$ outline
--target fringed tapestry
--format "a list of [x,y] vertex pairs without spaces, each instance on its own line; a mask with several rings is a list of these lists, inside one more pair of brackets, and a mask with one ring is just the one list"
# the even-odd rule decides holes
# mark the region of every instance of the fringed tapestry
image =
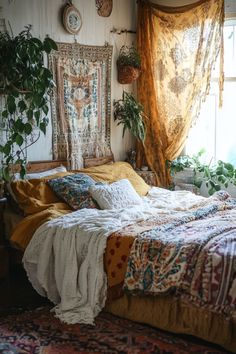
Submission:
[[137,37],[138,49],[141,56],[141,74],[138,81],[138,98],[143,105],[147,117],[146,124],[146,137],[143,149],[139,148],[137,156],[137,166],[145,165],[144,157],[152,170],[156,172],[159,185],[166,186],[170,181],[168,172],[166,168],[166,160],[173,160],[181,153],[191,126],[196,120],[199,114],[201,105],[209,91],[211,76],[217,57],[221,57],[220,80],[219,85],[221,96],[223,87],[223,35],[224,13],[224,0],[201,0],[194,4],[178,7],[168,7],[155,4],[147,0],[138,0],[138,20]]
[[81,45],[77,43],[58,43],[58,51],[53,52],[49,57],[49,66],[52,71],[56,85],[53,93],[52,102],[53,147],[53,155],[54,159],[67,159],[71,168],[76,169],[83,167],[83,159],[86,157],[110,155],[110,122],[111,100],[111,70],[112,46],[91,46]]

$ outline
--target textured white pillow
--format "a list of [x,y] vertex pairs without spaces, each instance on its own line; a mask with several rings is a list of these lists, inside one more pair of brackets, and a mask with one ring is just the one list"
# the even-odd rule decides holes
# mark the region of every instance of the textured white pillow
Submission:
[[[67,172],[67,170],[65,166],[62,165],[55,168],[41,172],[33,173],[29,173],[24,176],[24,178],[28,180],[33,179],[38,179],[42,178],[55,174],[62,172]],[[21,179],[20,175],[19,173],[15,173],[14,176],[14,180],[18,180]]]
[[133,187],[130,182],[126,179],[122,179],[109,185],[95,185],[90,187],[89,191],[93,199],[97,202],[101,209],[114,209],[123,208],[128,206],[142,203],[142,200]]

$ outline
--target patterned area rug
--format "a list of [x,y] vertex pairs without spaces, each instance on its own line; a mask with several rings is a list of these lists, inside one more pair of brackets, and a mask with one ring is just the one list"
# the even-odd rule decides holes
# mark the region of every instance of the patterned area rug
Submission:
[[138,324],[128,320],[118,318],[107,313],[103,313],[99,315],[96,321],[96,326],[82,325],[67,325],[62,323],[53,316],[48,307],[38,309],[12,313],[0,317],[0,353],[9,354],[78,354],[102,353],[117,354],[142,354],[146,353],[151,354],[213,354],[228,353],[225,351],[211,346],[191,338],[175,336],[148,326]]

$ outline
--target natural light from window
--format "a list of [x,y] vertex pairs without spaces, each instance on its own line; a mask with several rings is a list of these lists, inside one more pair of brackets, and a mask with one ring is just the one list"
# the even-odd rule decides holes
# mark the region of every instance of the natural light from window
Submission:
[[224,68],[225,78],[223,98],[223,107],[219,110],[218,95],[218,80],[216,70],[211,83],[210,93],[202,107],[200,116],[195,125],[190,131],[185,150],[186,154],[191,155],[199,152],[203,147],[206,151],[204,159],[207,163],[211,161],[214,163],[218,160],[222,160],[225,162],[229,162],[236,166],[236,20],[226,20],[224,28]]

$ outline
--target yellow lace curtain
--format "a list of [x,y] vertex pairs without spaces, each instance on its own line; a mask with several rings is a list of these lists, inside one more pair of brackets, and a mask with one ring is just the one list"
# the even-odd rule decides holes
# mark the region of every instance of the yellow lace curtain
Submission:
[[221,97],[223,86],[223,34],[224,12],[224,0],[210,0],[200,1],[191,5],[176,8],[159,6],[144,0],[138,3],[138,30],[137,34],[138,48],[141,57],[142,73],[138,81],[138,98],[143,105],[148,118],[146,122],[147,133],[144,146],[138,145],[137,163],[139,167],[146,161],[151,168],[156,172],[159,185],[168,186],[170,179],[166,166],[166,160],[173,160],[179,155],[183,148],[190,128],[199,114],[201,105],[209,91],[211,75],[217,58],[220,53],[220,76],[219,85]]

